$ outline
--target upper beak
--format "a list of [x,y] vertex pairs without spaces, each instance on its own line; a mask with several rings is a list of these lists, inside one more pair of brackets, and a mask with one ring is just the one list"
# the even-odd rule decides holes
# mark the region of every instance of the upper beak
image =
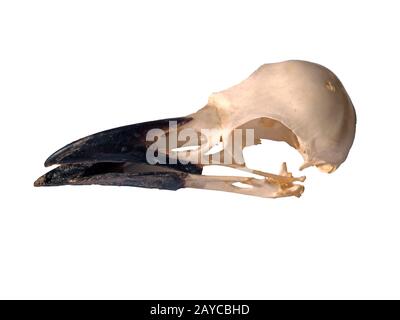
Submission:
[[124,126],[108,130],[85,137],[69,144],[52,154],[45,162],[45,167],[57,164],[91,163],[102,162],[146,162],[146,152],[149,142],[145,140],[147,133],[152,129],[160,129],[167,132],[169,123],[173,121],[179,126],[191,120],[190,118],[183,117],[181,118],[175,118],[159,120]]
[[151,165],[147,163],[146,154],[148,146],[152,143],[146,140],[147,133],[152,129],[160,129],[167,132],[171,120],[179,126],[191,120],[191,118],[183,117],[179,118],[166,119],[130,125],[101,132],[78,140],[62,148],[50,156],[45,162],[45,166],[60,165],[35,181],[34,186],[82,185],[87,184],[114,185],[123,185],[176,190],[183,186],[185,175],[189,173],[199,174],[203,169],[199,166],[191,164],[183,165],[178,162],[177,164]]

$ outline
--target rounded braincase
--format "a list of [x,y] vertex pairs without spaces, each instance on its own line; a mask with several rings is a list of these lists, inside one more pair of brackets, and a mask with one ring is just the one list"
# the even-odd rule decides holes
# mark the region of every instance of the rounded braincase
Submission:
[[315,165],[325,172],[332,172],[345,160],[352,145],[355,134],[356,117],[353,105],[343,85],[333,72],[319,64],[303,61],[293,60],[278,63],[264,64],[245,80],[231,88],[212,94],[209,99],[209,105],[217,107],[226,128],[232,129],[255,118],[269,118],[279,121],[288,128],[297,136],[299,143],[297,149],[305,159],[302,168]]

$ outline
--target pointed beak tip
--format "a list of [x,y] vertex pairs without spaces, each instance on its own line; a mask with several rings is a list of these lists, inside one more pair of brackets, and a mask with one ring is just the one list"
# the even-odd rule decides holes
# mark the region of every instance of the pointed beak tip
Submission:
[[51,160],[50,158],[46,160],[44,164],[44,167],[49,167],[55,164],[53,160],[52,162],[52,158]]
[[45,160],[44,165],[46,167],[48,167],[58,164],[59,159],[54,155],[57,153],[55,153],[51,155]]
[[45,185],[45,181],[44,176],[42,176],[38,178],[34,183],[34,187],[40,187]]

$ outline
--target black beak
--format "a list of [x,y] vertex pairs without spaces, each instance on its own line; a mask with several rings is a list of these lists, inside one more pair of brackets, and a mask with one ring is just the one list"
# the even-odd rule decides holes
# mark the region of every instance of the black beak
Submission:
[[146,162],[146,150],[150,143],[146,141],[146,135],[152,129],[160,129],[167,132],[169,127],[169,122],[176,122],[178,126],[184,124],[192,119],[184,117],[176,118],[166,119],[130,125],[112,129],[95,134],[78,140],[69,144],[57,151],[48,158],[45,163],[45,167],[57,164],[92,163],[101,162]]
[[160,164],[152,165],[147,163],[146,154],[147,149],[152,142],[146,141],[146,136],[150,129],[161,129],[167,133],[171,120],[178,126],[188,122],[192,118],[182,117],[154,121],[130,125],[101,132],[78,140],[62,148],[49,157],[44,166],[59,165],[58,167],[47,173],[35,181],[34,186],[86,185],[94,184],[105,185],[132,186],[175,190],[183,187],[185,178],[188,173],[201,174],[203,167],[191,164],[167,164]]
[[93,164],[84,164],[62,165],[47,173],[35,181],[34,185],[37,187],[42,186],[80,185],[89,185],[128,186],[174,190],[185,187],[185,178],[189,174],[166,166],[140,164],[114,163],[95,163]]

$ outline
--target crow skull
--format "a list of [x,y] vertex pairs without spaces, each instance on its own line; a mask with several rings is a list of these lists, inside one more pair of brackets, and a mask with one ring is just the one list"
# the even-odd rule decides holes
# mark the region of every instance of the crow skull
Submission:
[[[127,126],[106,131],[81,139],[66,146],[55,153],[46,161],[45,165],[60,165],[37,180],[34,185],[39,186],[74,184],[124,185],[175,190],[184,187],[226,191],[265,197],[300,196],[305,188],[299,182],[303,182],[306,177],[293,177],[283,162],[280,174],[275,174],[249,169],[243,160],[242,151],[245,146],[258,143],[262,139],[267,139],[286,142],[300,153],[304,160],[300,170],[314,165],[322,171],[330,173],[336,170],[346,159],[355,137],[356,115],[351,100],[339,79],[329,70],[321,65],[304,61],[287,61],[279,63],[264,64],[245,80],[235,86],[211,95],[206,106],[194,113],[182,118],[160,120]],[[155,129],[162,129],[159,137],[165,137],[170,143],[172,135],[177,137],[189,130],[201,141],[199,143],[191,141],[183,143],[178,139],[176,144],[168,143],[157,151],[170,160],[178,160],[184,152],[184,162],[172,161],[163,164],[149,161],[148,151],[153,145],[148,140],[148,133]],[[224,165],[258,174],[263,179],[233,176],[207,176],[201,175],[203,167],[209,164]],[[223,146],[216,157],[207,153],[217,142]],[[232,149],[236,150],[228,163],[227,157]],[[236,186],[236,182],[247,184],[246,188]],[[237,129],[242,133],[239,137],[233,134]],[[199,147],[189,151],[184,148],[191,146]],[[177,124],[173,127],[167,124],[172,120]]]

